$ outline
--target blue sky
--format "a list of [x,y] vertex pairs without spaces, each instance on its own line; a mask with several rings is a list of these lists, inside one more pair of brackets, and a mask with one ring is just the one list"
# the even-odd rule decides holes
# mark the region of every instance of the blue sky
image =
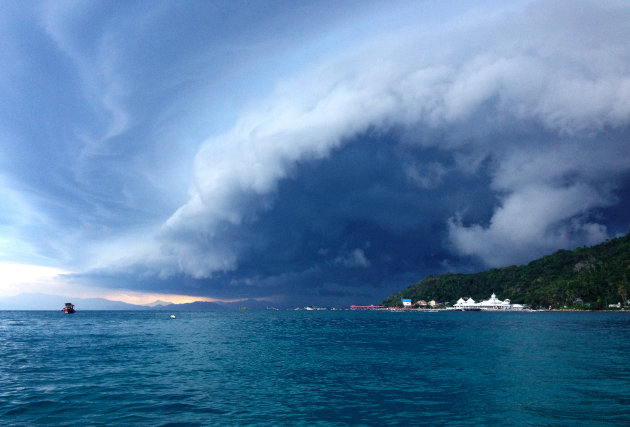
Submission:
[[630,215],[630,4],[624,1],[486,1],[148,2],[7,2],[0,3],[0,270],[0,296],[28,292],[116,298],[128,301],[261,298],[278,305],[374,303],[432,273],[469,272],[526,262],[559,249],[594,244],[629,231]]

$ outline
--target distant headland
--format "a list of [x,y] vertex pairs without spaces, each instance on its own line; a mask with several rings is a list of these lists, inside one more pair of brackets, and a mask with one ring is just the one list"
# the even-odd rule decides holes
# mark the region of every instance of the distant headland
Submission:
[[461,297],[469,297],[478,300],[493,293],[509,300],[535,308],[577,310],[622,310],[630,307],[630,232],[624,236],[613,239],[592,247],[582,247],[571,250],[560,250],[551,255],[533,261],[526,265],[496,268],[473,274],[457,274],[449,273],[429,276],[405,289],[386,298],[380,305],[386,307],[400,306],[403,299],[411,300],[413,305],[426,301],[435,301],[438,307],[452,307]]

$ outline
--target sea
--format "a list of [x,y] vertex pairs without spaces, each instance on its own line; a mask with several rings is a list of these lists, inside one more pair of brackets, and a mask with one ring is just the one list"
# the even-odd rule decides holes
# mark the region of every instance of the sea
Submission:
[[175,320],[165,311],[80,311],[68,316],[58,311],[0,311],[0,426],[56,425],[229,426],[255,425],[268,426],[493,425],[630,425],[630,313],[590,313],[526,312],[519,313],[467,312],[248,311],[177,312]]

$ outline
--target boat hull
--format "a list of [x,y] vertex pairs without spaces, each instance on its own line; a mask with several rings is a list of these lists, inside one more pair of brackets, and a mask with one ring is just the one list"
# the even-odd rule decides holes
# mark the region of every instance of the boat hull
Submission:
[[62,312],[65,314],[71,314],[75,313],[74,305],[71,303],[66,303],[64,307],[62,308]]

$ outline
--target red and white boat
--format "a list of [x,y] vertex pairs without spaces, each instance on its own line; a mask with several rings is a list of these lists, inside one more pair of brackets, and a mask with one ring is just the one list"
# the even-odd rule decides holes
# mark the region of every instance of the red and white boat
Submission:
[[71,314],[75,313],[74,305],[71,303],[65,303],[65,307],[61,310],[66,314]]

